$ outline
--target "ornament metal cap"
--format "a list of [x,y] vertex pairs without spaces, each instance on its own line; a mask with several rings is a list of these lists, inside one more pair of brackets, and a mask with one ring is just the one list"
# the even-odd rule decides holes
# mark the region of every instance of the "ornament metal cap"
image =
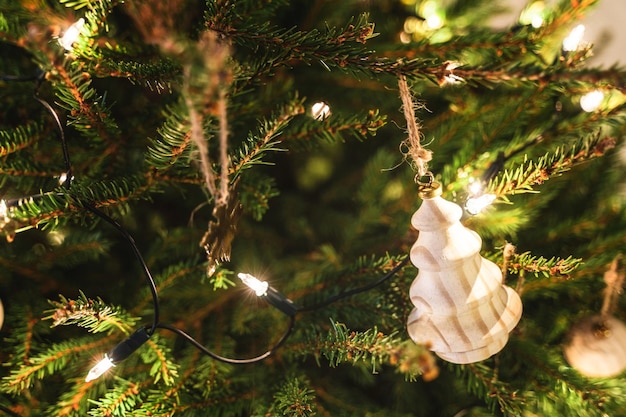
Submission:
[[[434,177],[432,173],[428,172],[423,177],[416,176],[415,180],[418,185],[418,194],[420,198],[425,199],[431,199],[440,196],[442,193],[442,188],[440,183],[434,180]],[[425,181],[422,180],[425,179]]]

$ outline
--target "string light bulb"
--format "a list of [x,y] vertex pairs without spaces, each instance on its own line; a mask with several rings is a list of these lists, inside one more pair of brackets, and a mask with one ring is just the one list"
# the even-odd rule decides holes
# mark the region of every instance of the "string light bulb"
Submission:
[[323,120],[330,116],[331,113],[330,106],[324,102],[318,102],[314,104],[313,104],[311,108],[311,114],[314,119],[319,120]]
[[473,215],[477,215],[483,210],[494,202],[496,198],[496,195],[487,193],[476,197],[472,197],[468,198],[465,204],[465,209],[469,214]]
[[536,1],[531,3],[527,8],[523,10],[520,16],[519,21],[522,25],[530,25],[535,28],[539,28],[544,24],[545,3],[542,1]]
[[246,285],[255,292],[256,295],[260,297],[266,295],[269,285],[266,281],[262,281],[250,274],[244,273],[239,273],[238,276],[242,281]]
[[126,339],[113,348],[112,350],[105,354],[103,359],[96,364],[89,372],[84,382],[90,382],[100,377],[110,369],[127,358],[148,340],[151,337],[146,328],[142,327]]
[[577,51],[579,47],[585,32],[585,27],[582,23],[572,29],[568,36],[563,40],[562,45],[562,50],[568,52],[572,52]]
[[74,43],[77,41],[85,22],[84,18],[80,18],[79,20],[74,23],[64,32],[63,36],[58,39],[59,44],[68,51],[71,51]]
[[580,99],[580,105],[582,109],[586,112],[592,112],[598,109],[602,103],[604,99],[604,93],[599,90],[595,90],[583,95]]
[[443,27],[445,22],[445,16],[444,12],[435,1],[429,0],[421,4],[419,8],[419,12],[424,19],[425,19],[425,23],[428,29],[433,30],[439,29]]
[[238,276],[242,281],[246,285],[253,290],[258,297],[262,297],[264,299],[271,305],[292,318],[299,310],[297,306],[290,300],[282,294],[270,286],[266,281],[262,281],[250,274],[244,273],[239,273]]
[[455,69],[463,65],[459,62],[453,61],[448,61],[445,68],[446,73],[443,78],[443,84],[457,84],[465,82],[463,78],[454,74],[454,69]]
[[488,193],[484,193],[484,183],[482,180],[480,181],[473,180],[469,185],[470,197],[466,200],[464,209],[470,214],[473,215],[477,215],[483,210],[494,202],[496,198],[495,194]]
[[6,202],[7,201],[3,199],[1,200],[0,201],[0,217],[6,219],[7,219],[8,215],[8,208]]
[[113,362],[108,356],[108,354],[105,354],[104,358],[98,362],[95,366],[91,368],[84,382],[89,382],[93,380],[97,379],[105,373],[110,369],[116,365]]

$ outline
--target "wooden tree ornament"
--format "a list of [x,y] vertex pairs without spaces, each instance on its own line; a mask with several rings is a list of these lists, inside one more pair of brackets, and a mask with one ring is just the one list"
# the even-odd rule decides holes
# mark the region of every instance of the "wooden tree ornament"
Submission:
[[426,346],[445,361],[461,364],[474,363],[488,358],[501,350],[508,340],[509,334],[519,321],[522,313],[522,305],[519,295],[511,288],[502,284],[502,273],[496,264],[480,256],[481,238],[474,232],[464,227],[460,222],[462,210],[459,206],[442,198],[440,184],[432,181],[426,184],[421,183],[419,195],[424,201],[412,217],[411,223],[420,233],[410,252],[411,261],[420,270],[410,289],[411,302],[416,306],[409,315],[407,329],[413,341]]
[[567,341],[564,347],[564,354],[568,363],[583,375],[590,377],[613,377],[626,370],[626,325],[612,315],[617,303],[617,298],[621,294],[625,275],[620,269],[621,256],[617,256],[604,275],[606,286],[604,293],[604,299],[601,314],[586,317],[572,327],[567,337]]

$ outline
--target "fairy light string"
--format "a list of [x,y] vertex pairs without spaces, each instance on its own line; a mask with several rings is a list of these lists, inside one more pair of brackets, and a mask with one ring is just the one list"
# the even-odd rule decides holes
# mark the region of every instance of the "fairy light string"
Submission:
[[[95,380],[111,368],[128,357],[146,342],[159,329],[167,330],[181,337],[204,354],[218,361],[235,365],[250,364],[266,359],[285,343],[294,330],[297,314],[319,309],[351,296],[374,289],[392,277],[409,262],[408,255],[403,259],[386,274],[369,284],[342,292],[319,303],[307,306],[298,306],[270,285],[249,274],[240,273],[239,276],[246,285],[255,289],[257,295],[289,318],[288,326],[275,344],[264,353],[247,359],[229,358],[212,352],[186,332],[174,326],[160,322],[160,307],[157,286],[150,270],[132,235],[117,221],[96,207],[94,203],[83,201],[74,201],[78,206],[82,207],[117,230],[128,243],[133,254],[140,264],[144,276],[151,293],[153,308],[152,324],[140,328],[105,354],[103,359],[91,369],[86,378],[87,382]],[[7,208],[16,207],[27,201],[36,201],[52,195],[59,197],[72,198],[69,193],[74,179],[70,155],[63,125],[57,112],[48,101],[40,97],[39,90],[45,80],[46,73],[40,70],[34,77],[1,76],[2,80],[21,81],[35,81],[34,97],[47,111],[53,119],[57,130],[64,160],[65,171],[61,178],[61,185],[66,192],[49,192],[3,201]],[[9,409],[0,405],[0,410],[12,416],[20,416]],[[412,128],[410,136],[414,137],[419,132]]]

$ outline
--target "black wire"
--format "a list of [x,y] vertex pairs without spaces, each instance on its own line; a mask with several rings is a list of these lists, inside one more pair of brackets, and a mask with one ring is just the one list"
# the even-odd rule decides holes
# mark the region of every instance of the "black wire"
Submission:
[[[83,202],[82,205],[87,209],[114,227],[128,241],[135,256],[141,265],[143,271],[152,296],[154,313],[153,318],[153,322],[150,328],[150,334],[153,334],[159,321],[160,312],[157,289],[154,279],[132,235],[122,226],[112,218],[91,204]],[[55,195],[59,197],[65,197],[65,193],[44,193],[23,198],[7,200],[5,203],[8,207],[15,207],[19,205],[24,201],[31,199],[36,200],[42,200],[45,196]]]
[[182,337],[203,353],[218,361],[230,364],[238,365],[255,363],[265,359],[273,354],[279,347],[283,345],[292,332],[295,324],[295,316],[290,316],[289,326],[276,344],[263,354],[252,358],[244,359],[236,359],[224,357],[209,350],[184,331],[175,327],[165,324],[158,324],[157,327],[171,331]]
[[15,417],[22,417],[21,415],[15,412],[6,406],[0,405],[0,410],[10,416]]
[[[158,296],[155,282],[149,269],[139,249],[138,248],[132,235],[116,221],[112,218],[92,205],[87,203],[83,203],[84,207],[113,226],[114,228],[118,230],[129,243],[135,256],[141,265],[152,296],[154,313],[153,318],[153,322],[149,334],[153,334],[159,321],[159,310]],[[53,117],[56,123],[61,141],[63,157],[66,171],[65,173],[66,177],[63,183],[64,188],[70,189],[73,175],[71,162],[68,148],[63,126],[57,113],[51,105],[46,101],[39,97],[39,89],[45,78],[45,73],[41,73],[38,77],[34,93],[34,98],[44,106]]]
[[[153,299],[153,323],[148,329],[148,335],[153,335],[157,328],[168,330],[182,337],[203,353],[221,362],[232,364],[248,364],[257,362],[267,358],[284,343],[291,334],[295,324],[295,315],[290,316],[289,326],[276,344],[266,352],[253,358],[243,359],[237,359],[224,357],[209,350],[184,331],[170,325],[159,323],[160,310],[156,285],[151,273],[144,259],[131,234],[115,220],[89,203],[83,203],[83,206],[94,214],[114,227],[128,241],[135,256],[141,265]],[[63,126],[57,113],[51,105],[39,96],[39,89],[45,77],[45,72],[40,72],[37,76],[27,77],[2,76],[1,79],[15,81],[37,81],[34,93],[34,98],[45,107],[52,116],[57,126],[61,143],[66,172],[66,177],[62,185],[69,190],[72,180],[72,169],[69,152]],[[320,303],[309,306],[297,308],[297,312],[303,312],[315,310],[326,306],[332,303],[356,294],[370,290],[380,285],[393,276],[409,261],[408,255],[393,269],[379,279],[365,286],[343,292]],[[0,405],[0,410],[13,416],[22,417],[10,410]],[[46,194],[40,194],[29,198],[43,198]],[[18,199],[11,203],[18,204],[24,199]],[[64,197],[63,193],[56,194]]]
[[45,77],[45,73],[41,73],[37,78],[37,81],[33,95],[35,99],[45,107],[52,116],[56,123],[60,138],[65,166],[65,173],[66,177],[62,185],[67,189],[70,189],[72,178],[72,171],[69,153],[63,127],[57,113],[50,104],[39,96],[39,89]]
[[40,78],[41,76],[39,72],[35,75],[31,76],[20,76],[4,74],[5,75],[0,75],[0,80],[4,81],[17,82],[21,82],[34,81]]
[[410,257],[406,256],[399,264],[386,274],[377,280],[367,285],[343,292],[334,296],[330,297],[326,300],[314,305],[301,307],[298,308],[298,312],[302,312],[313,311],[350,296],[370,290],[380,285],[393,276],[403,267],[408,263]]
[[135,256],[141,265],[149,288],[152,296],[153,304],[153,321],[148,334],[152,335],[156,329],[159,323],[160,308],[159,305],[157,288],[153,277],[144,259],[131,234],[115,220],[91,204],[83,203],[84,207],[96,215],[110,224],[121,233],[123,237],[127,240],[131,247]]

